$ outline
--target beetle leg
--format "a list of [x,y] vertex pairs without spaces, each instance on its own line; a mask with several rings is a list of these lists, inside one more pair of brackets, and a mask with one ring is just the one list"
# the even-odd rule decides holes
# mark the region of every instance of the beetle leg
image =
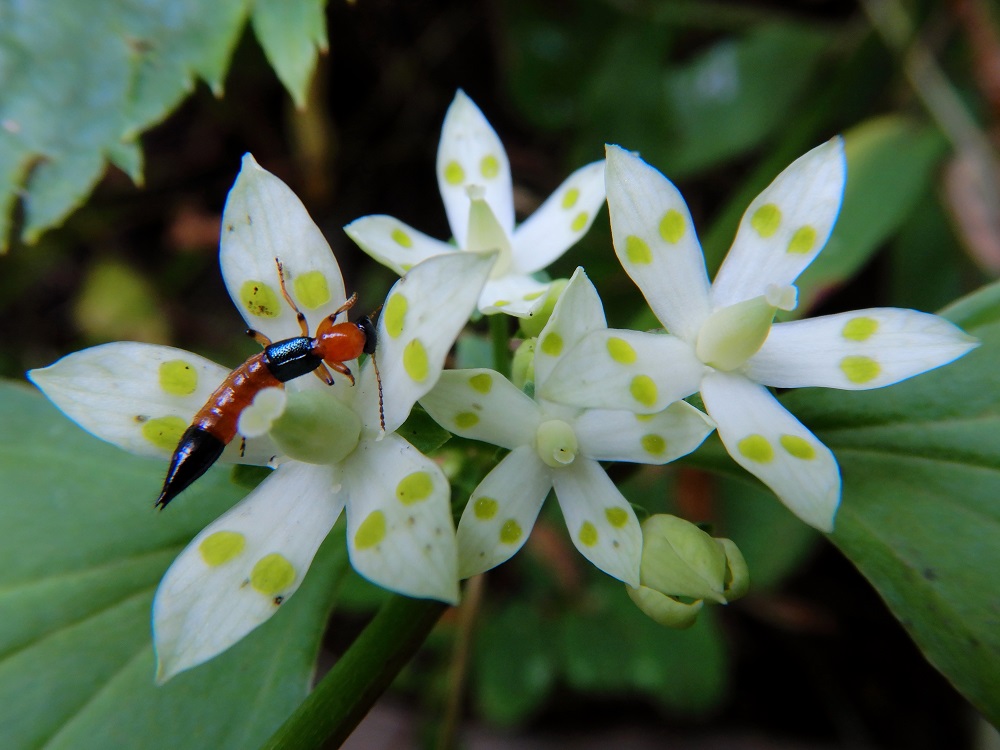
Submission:
[[307,321],[304,315],[299,309],[288,292],[286,287],[284,271],[282,262],[277,258],[275,258],[279,277],[280,289],[284,298],[293,309],[295,311],[302,335],[308,337],[310,334]]
[[319,366],[313,372],[316,376],[328,386],[332,386],[334,383],[334,379],[324,363],[322,361]]
[[253,339],[255,341],[262,347],[270,346],[272,342],[269,338],[260,332],[253,329],[246,329],[246,335]]

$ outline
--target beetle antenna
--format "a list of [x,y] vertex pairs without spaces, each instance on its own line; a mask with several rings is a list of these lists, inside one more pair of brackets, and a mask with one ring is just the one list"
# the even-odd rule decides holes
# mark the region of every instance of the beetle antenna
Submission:
[[378,390],[379,410],[381,428],[383,433],[385,433],[385,423],[384,408],[383,389],[379,369],[377,363],[375,352],[372,351],[371,358],[376,378]]

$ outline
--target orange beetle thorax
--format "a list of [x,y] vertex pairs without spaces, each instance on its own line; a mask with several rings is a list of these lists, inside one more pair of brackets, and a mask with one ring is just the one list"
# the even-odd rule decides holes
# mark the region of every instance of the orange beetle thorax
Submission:
[[366,349],[367,337],[365,332],[358,324],[348,322],[334,323],[329,317],[320,322],[312,351],[328,363],[340,363],[358,358]]

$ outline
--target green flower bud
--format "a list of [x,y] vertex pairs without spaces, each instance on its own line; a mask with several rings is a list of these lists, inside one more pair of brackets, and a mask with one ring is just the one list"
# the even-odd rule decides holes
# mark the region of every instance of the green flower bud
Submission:
[[724,550],[726,557],[727,568],[724,593],[727,601],[731,602],[745,595],[750,588],[750,579],[748,567],[741,552],[732,540],[724,538],[716,538],[715,540]]
[[288,393],[286,409],[272,424],[269,434],[284,454],[297,460],[314,464],[337,464],[357,447],[362,425],[359,417],[345,404],[328,392],[316,389]]
[[526,337],[537,337],[545,326],[550,318],[556,303],[568,284],[569,279],[556,279],[549,286],[542,306],[528,318],[520,318],[520,328]]
[[523,390],[526,383],[534,381],[534,356],[537,340],[538,339],[532,338],[523,341],[517,349],[514,354],[512,365],[512,381],[518,388]]
[[675,516],[656,514],[642,522],[643,546],[640,573],[640,584],[668,596],[695,599],[706,599],[725,604],[724,590],[727,567],[726,551],[713,538],[693,524]]
[[677,629],[686,629],[694,624],[703,605],[703,600],[698,600],[687,603],[661,593],[645,586],[641,586],[636,589],[626,586],[626,591],[633,602],[641,611],[660,625]]

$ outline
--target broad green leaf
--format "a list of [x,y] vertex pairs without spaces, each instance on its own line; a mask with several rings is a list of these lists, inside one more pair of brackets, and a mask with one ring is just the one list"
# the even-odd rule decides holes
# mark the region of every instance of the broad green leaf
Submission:
[[24,385],[0,384],[0,411],[5,417],[0,442],[0,525],[7,531],[0,552],[0,712],[5,748],[98,748],[142,746],[146,748],[206,747],[239,749],[256,746],[272,732],[306,695],[336,578],[347,567],[343,542],[332,537],[324,546],[302,588],[275,617],[222,656],[156,688],[149,622],[151,600],[159,579],[176,554],[202,526],[240,498],[244,491],[229,483],[226,469],[212,470],[163,513],[152,509],[164,471],[163,462],[133,457],[84,433]]
[[981,347],[955,363],[889,388],[868,392],[794,391],[783,402],[836,452],[844,480],[843,498],[832,539],[871,582],[929,660],[993,723],[1000,722],[1000,589],[995,572],[1000,569],[1000,397],[996,374],[1000,368],[1000,287],[992,285],[953,306],[947,316],[983,341]]
[[208,3],[191,0],[148,0],[139,4],[121,0],[98,0],[82,3],[71,0],[0,0],[0,78],[3,82],[3,96],[0,100],[0,252],[7,248],[11,213],[17,196],[24,196],[24,238],[31,243],[46,229],[62,222],[88,195],[110,161],[141,183],[142,159],[137,137],[146,129],[163,119],[202,79],[219,95],[230,59],[251,7],[265,51],[298,103],[302,101],[318,48],[326,45],[321,0],[291,0],[285,3],[224,0]]
[[845,150],[848,164],[847,181],[842,209],[826,247],[799,278],[799,313],[808,311],[818,299],[852,277],[908,218],[919,201],[930,189],[935,170],[946,150],[946,141],[935,129],[903,116],[893,115],[867,121],[845,133]]

